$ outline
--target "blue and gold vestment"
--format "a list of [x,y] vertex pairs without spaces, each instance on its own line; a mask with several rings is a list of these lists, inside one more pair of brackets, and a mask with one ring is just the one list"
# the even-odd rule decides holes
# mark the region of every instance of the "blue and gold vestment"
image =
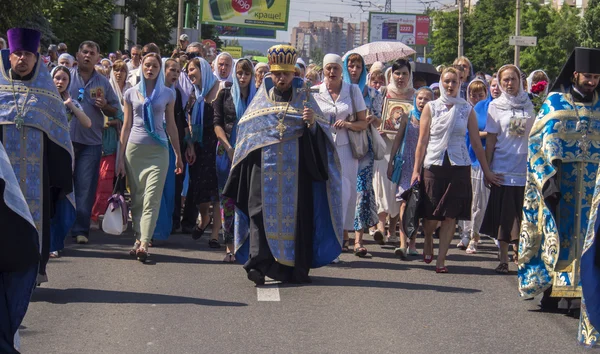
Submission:
[[[261,189],[257,194],[249,190],[249,194],[260,195],[260,211],[263,219],[253,223],[265,234],[270,252],[277,263],[290,267],[295,267],[298,219],[300,200],[305,197],[298,189],[305,181],[299,180],[302,161],[300,157],[303,150],[301,140],[307,129],[302,119],[303,106],[307,104],[315,111],[316,125],[311,128],[323,137],[327,179],[323,181],[315,181],[311,183],[312,195],[312,220],[314,224],[312,235],[312,260],[310,266],[314,268],[329,264],[340,254],[343,236],[341,210],[341,168],[330,130],[330,121],[321,116],[318,106],[307,89],[299,90],[302,84],[299,80],[294,80],[294,91],[291,102],[275,102],[270,95],[273,84],[270,78],[266,79],[238,124],[237,140],[232,166],[232,173],[225,189],[225,194],[233,198],[239,197],[240,190],[245,188],[232,185],[232,175],[238,176],[242,164],[260,154],[257,163],[260,174],[261,181],[252,181],[250,188]],[[240,262],[247,262],[252,255],[250,250],[249,239],[252,215],[238,207],[243,196],[236,199],[235,245],[236,257]]]
[[[529,143],[527,178],[523,210],[524,214],[520,237],[518,278],[521,295],[530,298],[551,288],[550,297],[581,298],[582,290],[582,273],[586,271],[581,263],[585,237],[594,229],[589,229],[590,215],[600,159],[600,103],[596,93],[592,104],[585,104],[574,101],[571,93],[555,93],[548,96],[539,113],[530,134]],[[588,326],[585,336],[580,330],[580,341],[587,345],[595,344],[597,332]],[[582,309],[582,323],[589,322]]]

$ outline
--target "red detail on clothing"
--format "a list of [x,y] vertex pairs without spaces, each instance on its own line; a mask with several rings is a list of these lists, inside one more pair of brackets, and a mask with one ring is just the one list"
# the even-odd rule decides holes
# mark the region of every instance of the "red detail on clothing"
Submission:
[[102,157],[100,163],[99,176],[95,199],[95,201],[92,209],[91,218],[94,221],[98,221],[99,215],[104,215],[105,212],[108,205],[108,200],[111,196],[113,191],[115,174],[116,154]]

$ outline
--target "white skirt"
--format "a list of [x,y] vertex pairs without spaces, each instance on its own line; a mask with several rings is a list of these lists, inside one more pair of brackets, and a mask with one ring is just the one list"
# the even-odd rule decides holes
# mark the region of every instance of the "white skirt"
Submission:
[[354,230],[354,220],[356,212],[357,194],[358,160],[353,157],[350,144],[343,145],[338,145],[337,150],[342,169],[342,211],[344,218],[344,230]]
[[383,160],[375,160],[374,165],[373,185],[375,196],[378,214],[386,213],[392,218],[399,215],[400,208],[400,204],[396,199],[397,185],[395,184],[387,178],[387,170],[391,155],[390,157],[393,141],[385,136],[383,137],[386,142],[386,154]]

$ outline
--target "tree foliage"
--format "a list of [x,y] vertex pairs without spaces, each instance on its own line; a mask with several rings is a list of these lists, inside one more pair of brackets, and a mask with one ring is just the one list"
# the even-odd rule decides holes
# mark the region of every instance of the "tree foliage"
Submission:
[[[529,0],[523,2],[521,13],[521,35],[538,37],[537,47],[521,47],[520,68],[527,72],[537,69],[543,69],[552,77],[556,75],[575,46],[579,44],[578,29],[580,21],[578,10],[565,5],[558,11],[548,5],[540,5],[539,1]],[[479,0],[474,10],[469,14],[465,13],[464,38],[464,53],[471,61],[475,70],[491,73],[503,65],[514,62],[514,47],[508,44],[509,36],[515,33],[515,0]],[[436,64],[451,64],[457,56],[458,36],[458,11],[447,12],[437,11],[432,14],[433,24],[433,31],[431,43],[433,48],[432,57]],[[592,29],[600,32],[600,23]],[[595,17],[600,22],[600,14]],[[592,0],[599,4],[600,0]]]
[[77,1],[67,0],[58,0],[50,2],[52,4],[44,8],[43,12],[44,16],[49,22],[58,41],[66,43],[71,52],[75,52],[82,41],[92,40],[99,44],[101,51],[107,51],[113,30],[111,23],[114,10],[114,4],[112,1],[100,0],[81,0]]
[[578,29],[578,36],[581,46],[593,48],[600,48],[600,0],[589,0],[587,9],[584,14],[583,18],[580,22]]

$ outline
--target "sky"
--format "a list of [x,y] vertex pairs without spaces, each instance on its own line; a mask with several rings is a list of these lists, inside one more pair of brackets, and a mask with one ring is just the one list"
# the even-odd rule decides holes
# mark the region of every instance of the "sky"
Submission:
[[[372,0],[368,1],[360,0],[290,0],[290,11],[289,16],[288,31],[277,31],[277,42],[289,42],[292,28],[298,26],[300,21],[325,21],[329,20],[329,16],[340,17],[344,17],[346,23],[358,23],[362,21],[368,21],[369,16],[368,11],[379,12],[384,12],[385,0]],[[433,8],[437,8],[446,5],[454,5],[456,0],[391,0],[392,12],[409,13],[422,13],[428,5]],[[357,6],[360,2],[364,5],[363,9]],[[368,6],[369,3],[375,6]]]

